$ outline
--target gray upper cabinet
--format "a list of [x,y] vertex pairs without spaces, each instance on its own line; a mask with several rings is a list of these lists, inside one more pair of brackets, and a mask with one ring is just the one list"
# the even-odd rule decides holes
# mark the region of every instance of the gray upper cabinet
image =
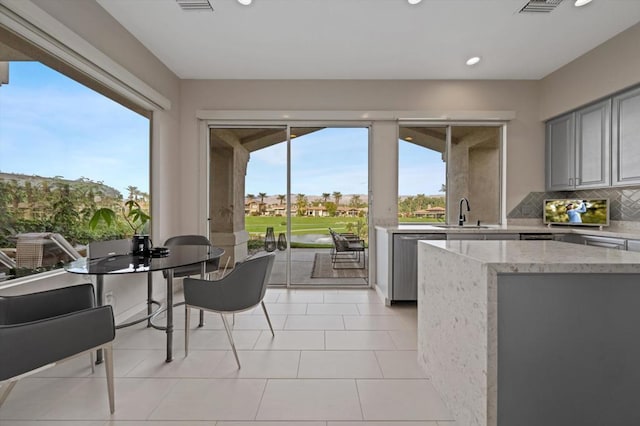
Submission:
[[547,190],[552,191],[605,187],[610,185],[610,143],[611,99],[603,101],[549,121],[546,126],[547,158],[547,167],[546,174]]
[[569,190],[574,188],[574,174],[575,142],[574,137],[575,119],[575,115],[572,113],[557,118],[547,122],[546,129],[546,151],[547,155],[546,168],[546,182],[547,190],[553,191],[562,190]]
[[576,127],[576,138],[575,187],[582,189],[610,186],[610,133],[611,111],[611,99],[606,100],[576,111],[575,123]]
[[613,150],[612,167],[613,185],[635,185],[640,184],[640,88],[635,89],[621,94],[613,98],[612,114],[613,120]]

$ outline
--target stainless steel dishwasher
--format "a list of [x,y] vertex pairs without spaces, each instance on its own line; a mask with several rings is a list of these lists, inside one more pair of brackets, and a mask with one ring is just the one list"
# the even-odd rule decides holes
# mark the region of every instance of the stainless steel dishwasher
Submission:
[[417,301],[417,242],[420,240],[446,240],[446,234],[394,234],[393,245],[393,275],[391,291],[391,301]]

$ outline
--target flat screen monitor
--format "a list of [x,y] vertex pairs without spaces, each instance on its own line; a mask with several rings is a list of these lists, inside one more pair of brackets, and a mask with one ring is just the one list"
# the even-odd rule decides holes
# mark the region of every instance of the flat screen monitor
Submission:
[[544,202],[544,218],[543,220],[545,224],[557,224],[583,226],[609,226],[609,199],[546,199]]

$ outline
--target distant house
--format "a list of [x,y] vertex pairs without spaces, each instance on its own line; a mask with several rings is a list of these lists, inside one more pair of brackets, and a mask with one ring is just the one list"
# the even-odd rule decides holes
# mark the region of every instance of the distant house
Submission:
[[319,217],[327,217],[329,216],[329,212],[327,210],[324,206],[320,205],[321,206],[310,206],[306,208],[306,216]]
[[[268,205],[265,210],[264,214],[267,216],[286,216],[287,214],[287,208],[286,204],[279,204],[277,205]],[[297,211],[297,207],[296,205],[292,205],[292,214],[295,214]]]
[[251,201],[245,203],[245,215],[251,215],[255,216],[258,215],[262,215],[266,210],[266,203],[262,203],[258,201]]
[[434,218],[437,219],[444,218],[446,213],[446,209],[444,207],[440,207],[436,206],[437,207],[430,207],[426,209],[413,211],[413,215],[416,217]]

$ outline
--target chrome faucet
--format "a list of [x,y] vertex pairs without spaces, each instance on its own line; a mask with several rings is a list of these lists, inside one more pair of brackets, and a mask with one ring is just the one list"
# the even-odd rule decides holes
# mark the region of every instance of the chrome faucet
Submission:
[[462,213],[462,210],[463,202],[466,202],[466,211],[469,212],[470,210],[469,202],[467,198],[461,198],[459,205],[459,217],[458,224],[459,226],[463,226],[465,221],[466,221],[466,215]]

